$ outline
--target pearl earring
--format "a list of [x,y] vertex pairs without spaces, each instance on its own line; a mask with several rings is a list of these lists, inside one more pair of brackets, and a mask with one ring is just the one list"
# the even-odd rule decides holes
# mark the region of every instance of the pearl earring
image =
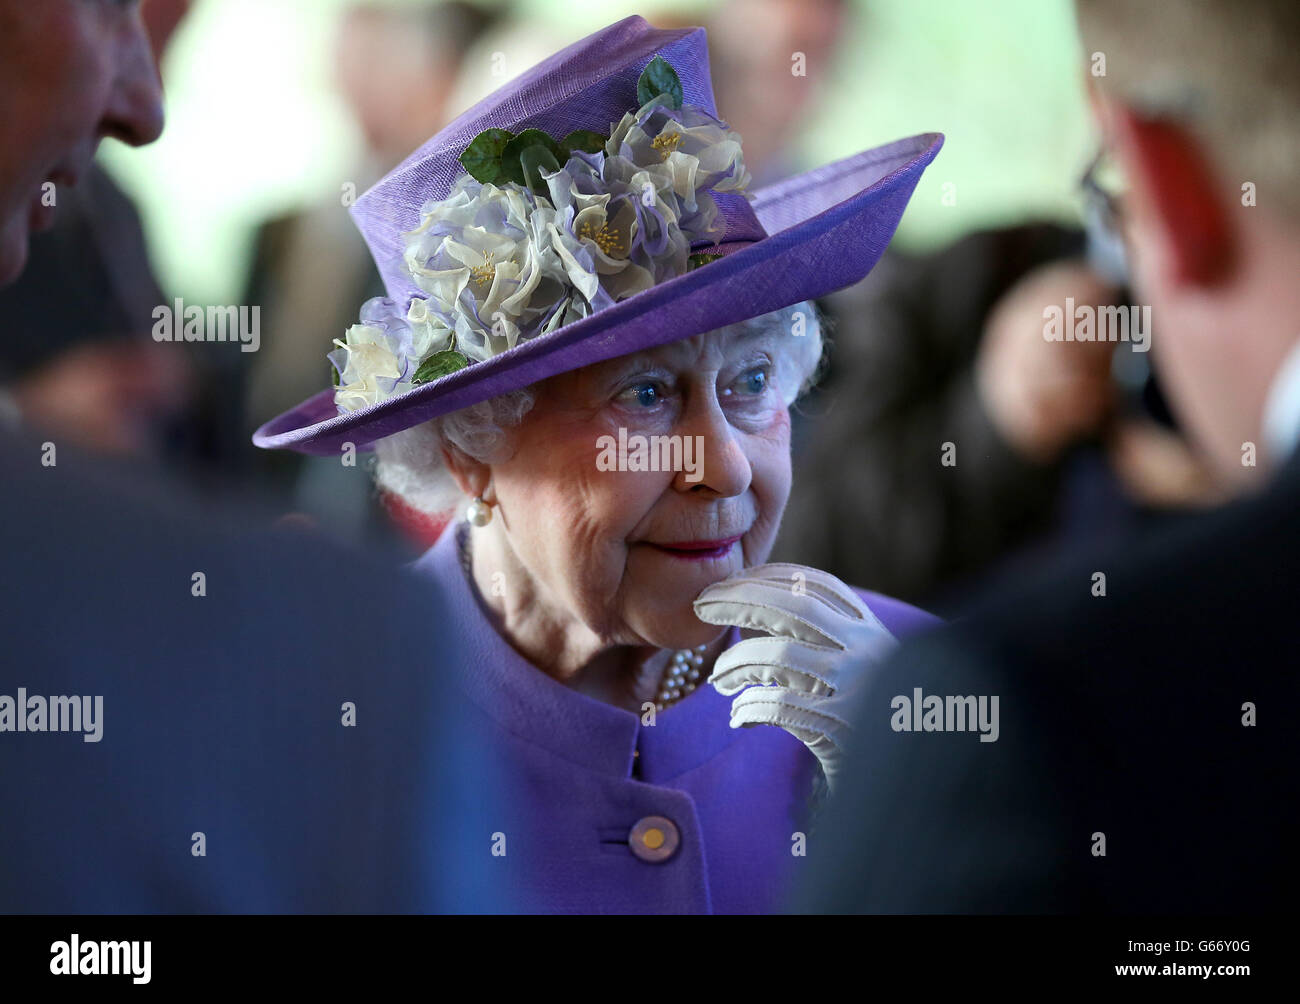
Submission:
[[492,520],[492,508],[481,497],[477,497],[467,505],[466,516],[471,524],[478,527],[486,526]]

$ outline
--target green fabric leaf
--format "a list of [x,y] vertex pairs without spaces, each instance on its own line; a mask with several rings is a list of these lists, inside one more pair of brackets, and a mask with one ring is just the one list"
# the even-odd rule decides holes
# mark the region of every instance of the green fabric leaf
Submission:
[[483,184],[500,184],[502,180],[502,152],[514,135],[508,130],[493,128],[479,133],[460,156],[460,162],[471,176]]
[[411,381],[413,385],[419,385],[431,382],[469,366],[469,361],[465,355],[455,350],[445,350],[434,353],[420,365]]
[[547,195],[549,190],[541,171],[554,172],[559,170],[560,165],[550,149],[538,144],[526,148],[519,157],[527,184],[536,194]]
[[688,256],[688,271],[692,270],[707,264],[721,257],[721,255],[704,253],[696,253]]
[[592,130],[575,130],[566,136],[560,141],[560,145],[566,152],[571,153],[576,150],[588,153],[598,153],[603,151],[607,142],[608,138]]
[[[534,146],[540,146],[551,154],[556,166],[548,169],[556,170],[562,161],[567,160],[567,156],[554,139],[541,130],[527,129],[508,140],[501,154],[501,168],[505,179],[529,188],[529,182],[524,164],[521,159],[525,151]],[[534,153],[531,157],[532,166],[536,167],[539,155]]]
[[671,99],[672,107],[678,109],[682,108],[683,98],[683,89],[678,75],[668,63],[657,55],[650,62],[643,71],[638,81],[637,90],[638,105],[643,106],[659,95],[668,95]]

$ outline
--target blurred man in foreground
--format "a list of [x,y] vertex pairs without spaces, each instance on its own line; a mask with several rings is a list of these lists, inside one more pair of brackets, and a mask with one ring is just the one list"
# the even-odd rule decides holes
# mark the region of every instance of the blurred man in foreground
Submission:
[[[1159,5],[1079,0],[1080,20],[1104,142],[1128,180],[1128,191],[1113,203],[1124,227],[1139,302],[1153,307],[1153,358],[1175,413],[1239,500],[1167,533],[1081,555],[971,613],[965,623],[906,649],[880,672],[858,711],[858,771],[827,819],[816,875],[797,909],[861,912],[1223,912],[1289,908],[1296,894],[1293,711],[1297,694],[1294,602],[1300,587],[1300,195],[1300,64],[1300,8],[1288,0],[1175,0]],[[972,704],[993,717],[994,728],[977,731]]]
[[[446,619],[436,598],[393,570],[294,536],[243,531],[257,512],[211,512],[200,500],[93,463],[55,440],[30,441],[0,432],[0,549],[5,561],[0,590],[0,913],[358,912],[473,911],[490,903],[474,858],[437,822],[449,799],[482,802],[480,769],[457,770],[456,717],[442,718],[453,684],[429,649],[427,627]],[[47,187],[75,183],[105,135],[139,145],[155,140],[162,129],[161,93],[138,3],[89,0],[0,0],[0,282],[11,282],[22,270],[30,231],[48,222]],[[456,773],[472,794],[453,795]],[[444,882],[443,863],[457,862]]]
[[[194,414],[186,415],[197,393],[193,358],[172,345],[158,345],[148,337],[154,306],[166,301],[151,269],[146,242],[135,206],[104,169],[92,160],[76,171],[76,187],[64,185],[42,193],[40,229],[46,230],[33,241],[21,279],[0,290],[0,315],[6,319],[6,336],[0,340],[0,400],[8,400],[11,417],[28,428],[87,450],[121,456],[161,457],[179,423],[193,424]],[[190,6],[189,0],[151,0],[140,9],[156,64]],[[137,130],[137,113],[127,112],[118,129]],[[132,56],[144,73],[149,65]]]
[[29,233],[51,225],[59,187],[73,185],[89,168],[100,138],[113,137],[136,146],[152,142],[160,135],[163,123],[160,88],[149,41],[139,18],[139,4],[54,2],[33,4],[8,1],[0,4],[0,161],[0,283],[11,283],[25,266]]

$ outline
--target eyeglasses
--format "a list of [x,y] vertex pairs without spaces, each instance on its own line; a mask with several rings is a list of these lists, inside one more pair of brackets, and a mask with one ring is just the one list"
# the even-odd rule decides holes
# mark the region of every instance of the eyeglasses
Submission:
[[[1088,264],[1098,275],[1118,289],[1131,289],[1127,252],[1123,229],[1124,208],[1126,185],[1119,167],[1103,145],[1079,180],[1085,202],[1084,213]],[[1146,354],[1133,351],[1117,351],[1112,358],[1112,374],[1114,379],[1134,401],[1144,401],[1153,376]]]
[[1092,160],[1079,182],[1084,198],[1084,217],[1089,265],[1105,279],[1116,286],[1129,286],[1129,271],[1122,224],[1124,185],[1117,166],[1104,145]]

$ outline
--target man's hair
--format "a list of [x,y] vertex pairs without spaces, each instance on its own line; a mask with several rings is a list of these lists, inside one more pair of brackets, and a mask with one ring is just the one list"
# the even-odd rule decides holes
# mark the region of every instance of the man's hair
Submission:
[[1087,55],[1104,54],[1106,72],[1096,80],[1102,92],[1139,110],[1177,119],[1204,144],[1209,156],[1238,192],[1248,180],[1257,186],[1259,203],[1300,220],[1300,63],[1296,51],[1300,41],[1300,3],[1295,0],[1077,0],[1080,31]]

